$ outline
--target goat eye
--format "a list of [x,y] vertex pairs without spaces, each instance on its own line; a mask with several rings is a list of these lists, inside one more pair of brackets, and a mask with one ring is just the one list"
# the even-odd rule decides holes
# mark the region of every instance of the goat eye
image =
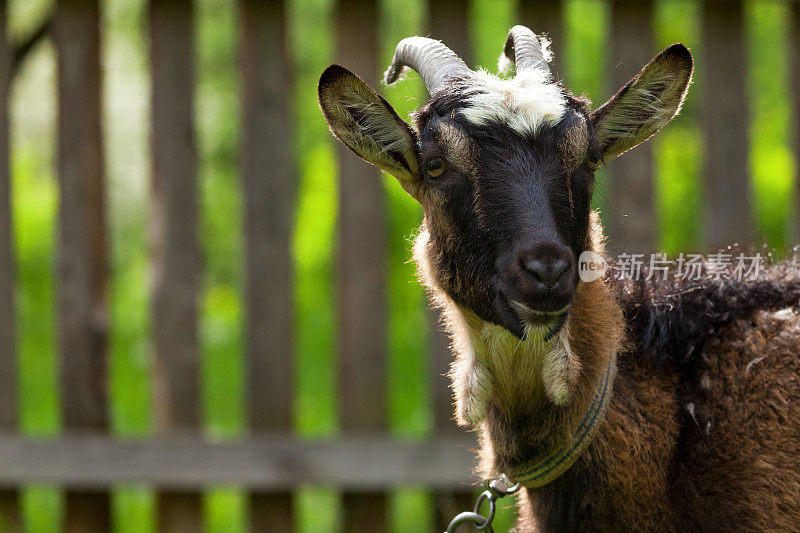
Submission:
[[426,163],[425,168],[427,173],[430,177],[435,178],[439,177],[444,174],[447,168],[447,165],[445,160],[441,158],[435,158],[430,160]]
[[601,165],[602,161],[603,160],[599,158],[589,157],[586,162],[586,163],[590,170],[594,171],[595,170]]

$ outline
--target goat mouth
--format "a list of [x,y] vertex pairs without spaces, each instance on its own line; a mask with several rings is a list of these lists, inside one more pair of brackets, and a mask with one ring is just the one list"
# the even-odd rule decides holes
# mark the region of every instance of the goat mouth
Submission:
[[504,294],[502,290],[497,290],[495,297],[495,309],[499,316],[500,320],[496,323],[505,328],[515,336],[520,339],[524,339],[526,332],[526,323],[519,315],[511,304],[511,300]]
[[571,305],[567,305],[556,311],[539,311],[532,309],[524,304],[515,300],[508,300],[512,307],[521,320],[526,324],[527,328],[542,330],[546,330],[546,338],[548,339],[557,334],[565,322]]
[[557,311],[537,311],[518,301],[508,297],[501,289],[496,292],[496,307],[501,319],[499,324],[520,339],[524,339],[529,333],[534,332],[543,336],[544,340],[548,341],[557,335],[566,322],[571,307],[570,303]]

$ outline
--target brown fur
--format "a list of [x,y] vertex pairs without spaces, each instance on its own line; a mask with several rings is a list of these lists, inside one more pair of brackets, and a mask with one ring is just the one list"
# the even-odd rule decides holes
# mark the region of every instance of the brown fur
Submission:
[[[482,446],[479,473],[485,479],[507,471],[567,442],[582,416],[608,359],[617,353],[617,371],[612,400],[594,442],[570,469],[553,483],[538,489],[523,489],[519,497],[519,531],[685,531],[794,530],[800,523],[800,344],[800,317],[794,311],[760,312],[728,324],[705,344],[695,376],[686,377],[677,365],[659,364],[638,352],[634,340],[628,338],[616,292],[607,279],[579,284],[569,318],[571,349],[580,362],[580,372],[571,387],[571,402],[563,407],[550,402],[535,379],[538,370],[519,367],[521,362],[500,358],[481,361],[494,383],[480,428]],[[470,391],[459,390],[458,365],[466,365],[466,322],[454,316],[463,312],[450,304],[447,323],[457,339],[454,384],[456,398]],[[695,398],[686,398],[686,379],[701,382]],[[592,249],[598,250],[599,226],[594,217]]]
[[724,331],[724,340],[707,347],[703,354],[708,386],[704,397],[692,407],[710,414],[709,424],[698,424],[687,405],[679,401],[679,376],[666,366],[659,370],[626,352],[620,354],[614,397],[598,436],[582,458],[564,476],[542,489],[526,491],[520,496],[520,531],[557,531],[574,530],[599,531],[793,531],[800,525],[800,409],[800,319],[796,313],[760,313],[750,319],[729,324]]

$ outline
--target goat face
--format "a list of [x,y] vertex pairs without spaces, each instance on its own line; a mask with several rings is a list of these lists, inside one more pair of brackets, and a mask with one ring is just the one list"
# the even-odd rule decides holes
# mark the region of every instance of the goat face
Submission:
[[[469,70],[441,43],[418,37],[401,41],[386,80],[392,82],[401,65],[409,65],[420,72],[433,97],[414,117],[415,128],[402,121],[386,101],[349,70],[334,64],[323,73],[319,86],[320,104],[333,134],[359,156],[397,177],[405,190],[423,205],[425,220],[417,254],[426,283],[481,319],[502,326],[520,338],[533,329],[552,337],[566,320],[577,282],[577,257],[592,245],[587,237],[595,167],[647,139],[678,112],[691,78],[692,57],[683,45],[674,45],[657,56],[603,106],[588,114],[585,103],[551,80],[545,61],[546,44],[524,27],[513,28],[504,53],[517,63],[517,76],[508,80]],[[430,66],[430,61],[439,62],[438,69]]]
[[[418,198],[424,208],[427,233],[426,256],[435,283],[459,305],[521,336],[526,326],[551,327],[564,321],[577,281],[576,260],[586,241],[593,175],[585,161],[601,154],[588,133],[589,123],[581,102],[567,98],[559,87],[556,100],[544,106],[535,101],[521,105],[538,106],[540,110],[503,109],[500,101],[487,110],[473,107],[488,99],[504,97],[495,88],[476,85],[473,79],[454,84],[454,89],[436,97],[416,116],[422,184]],[[525,112],[548,116],[535,127],[509,128],[511,117],[502,115]]]

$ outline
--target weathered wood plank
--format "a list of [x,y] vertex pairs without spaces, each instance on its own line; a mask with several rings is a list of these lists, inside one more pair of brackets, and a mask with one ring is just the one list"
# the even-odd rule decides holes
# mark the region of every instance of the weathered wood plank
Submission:
[[527,26],[537,34],[544,33],[550,38],[551,42],[550,48],[553,53],[553,59],[549,66],[555,78],[560,79],[562,74],[560,68],[564,63],[560,55],[565,46],[563,39],[563,31],[562,4],[561,0],[527,0],[519,3],[519,16],[520,24]]
[[157,400],[157,423],[162,432],[177,429],[196,429],[199,425],[199,410],[197,308],[199,270],[199,256],[197,236],[197,158],[193,114],[194,75],[193,54],[192,5],[190,0],[152,0],[150,5],[152,96],[152,189],[151,250],[153,265],[153,333],[158,367]]
[[[340,214],[338,266],[339,300],[339,359],[341,363],[341,415],[344,428],[350,430],[377,430],[385,428],[385,374],[386,330],[385,261],[384,185],[378,171],[357,158],[340,144],[339,148]],[[353,0],[344,0],[338,3],[337,17],[339,51],[337,56],[372,86],[377,86],[375,44],[376,10],[375,1],[364,3]]]
[[702,2],[703,65],[702,121],[706,151],[705,158],[706,244],[712,247],[726,246],[734,242],[749,244],[752,240],[753,227],[751,214],[749,174],[748,107],[746,88],[746,71],[743,3],[738,0],[722,2]]
[[[108,273],[104,202],[104,167],[101,122],[102,111],[100,57],[100,13],[98,0],[59,0],[54,25],[58,71],[58,174],[60,194],[57,268],[58,276],[58,343],[63,423],[65,428],[99,431],[108,430],[108,414],[106,388],[107,356],[107,301],[106,292]],[[70,532],[107,531],[110,526],[109,493],[71,489],[65,493],[64,530]]]
[[472,438],[467,435],[444,437],[422,442],[400,441],[383,434],[356,434],[329,441],[302,440],[286,434],[269,433],[239,441],[210,441],[191,434],[156,437],[148,440],[124,440],[102,435],[67,434],[55,439],[32,439],[3,431],[0,435],[0,487],[7,488],[33,483],[46,483],[78,488],[100,489],[121,483],[147,484],[176,491],[193,491],[205,486],[220,484],[237,485],[249,490],[283,491],[309,484],[322,484],[340,487],[345,490],[374,492],[405,485],[419,485],[434,488],[455,488],[474,480],[466,477],[473,467]]
[[11,533],[21,532],[22,528],[19,492],[15,489],[0,489],[0,531]]
[[[441,314],[438,309],[430,309],[431,334],[429,343],[430,369],[430,384],[432,396],[434,431],[437,436],[454,437],[465,434],[464,430],[458,428],[453,419],[454,415],[453,400],[448,373],[453,357],[450,347],[450,339],[443,326]],[[472,53],[470,42],[469,21],[469,3],[456,0],[434,0],[429,3],[428,27],[430,37],[439,39],[452,49],[466,62],[470,64]],[[453,516],[472,507],[474,500],[473,490],[465,485],[463,490],[438,490],[433,493],[435,509],[435,525],[438,531],[443,531]],[[464,480],[466,478],[470,471],[464,471]]]
[[[607,227],[610,239],[609,251],[647,252],[652,250],[655,244],[655,234],[653,146],[647,142],[609,163],[608,171],[612,209],[606,211]],[[615,89],[621,87],[651,59],[654,53],[653,16],[653,3],[648,0],[614,0],[611,4],[611,56],[615,64],[612,70],[612,84]]]
[[428,4],[428,36],[441,41],[450,48],[470,66],[472,57],[471,51],[469,25],[469,2],[457,0],[431,0]]
[[[384,185],[378,172],[357,158],[342,145],[338,145],[339,173],[339,210],[338,293],[339,336],[338,349],[342,428],[346,431],[380,431],[386,428],[385,370],[386,352],[386,319]],[[337,49],[338,61],[357,73],[373,87],[377,87],[377,1],[339,0],[336,7]],[[359,493],[347,492],[343,495],[344,507],[344,531],[380,532],[386,530],[386,499],[383,493]]]
[[291,230],[294,202],[294,182],[292,158],[289,90],[290,84],[285,41],[284,0],[272,0],[268,9],[261,0],[242,0],[243,143],[242,148],[242,169],[245,200],[247,333],[249,381],[249,418],[251,428],[258,431],[289,428],[291,424],[291,362],[293,355],[291,264]]
[[[16,430],[18,417],[16,349],[14,291],[14,268],[10,189],[9,128],[9,91],[11,76],[11,49],[7,36],[7,0],[0,0],[0,428],[10,431]],[[18,494],[12,490],[0,490],[0,530],[14,532],[21,531]]]
[[[195,80],[194,57],[193,4],[191,0],[150,0],[150,54],[152,85],[152,131],[151,136],[152,172],[151,248],[153,268],[152,316],[156,369],[155,383],[156,418],[159,432],[197,431],[200,427],[198,313],[197,306],[199,282],[197,153],[194,125],[194,90]],[[157,494],[160,531],[201,531],[201,499],[199,493],[179,493],[172,491]]]
[[58,166],[60,192],[58,274],[59,299],[59,350],[61,355],[62,409],[65,428],[107,429],[108,417],[105,390],[105,369],[107,326],[106,284],[108,272],[105,228],[102,137],[101,126],[101,86],[99,56],[99,3],[95,0],[60,0],[55,23],[58,60],[59,115]]
[[[242,115],[242,174],[245,210],[245,270],[246,330],[249,427],[254,434],[267,430],[287,430],[291,429],[293,338],[293,309],[291,265],[291,225],[294,203],[294,179],[292,164],[290,109],[290,78],[286,40],[285,0],[240,0],[241,23]],[[250,493],[250,531],[293,531],[291,493]]]
[[10,47],[6,37],[7,9],[5,0],[0,0],[0,428],[15,428],[17,423],[17,391],[16,382],[17,376],[16,357],[14,291],[14,275],[13,242],[10,189],[9,128],[9,116],[8,112],[10,76]]

